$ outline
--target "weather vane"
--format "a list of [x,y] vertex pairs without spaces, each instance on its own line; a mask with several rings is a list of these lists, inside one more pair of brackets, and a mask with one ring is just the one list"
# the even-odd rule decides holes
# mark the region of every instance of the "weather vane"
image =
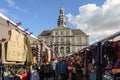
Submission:
[[61,7],[63,7],[63,0],[59,0],[61,4]]

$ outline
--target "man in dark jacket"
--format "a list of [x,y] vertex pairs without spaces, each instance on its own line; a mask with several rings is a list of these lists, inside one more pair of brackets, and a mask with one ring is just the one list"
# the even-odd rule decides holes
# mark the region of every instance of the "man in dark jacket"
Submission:
[[65,79],[67,72],[67,66],[65,62],[64,60],[63,62],[63,57],[61,56],[60,55],[59,60],[56,65],[55,72],[56,76],[57,74],[57,79],[60,80],[66,80],[66,77]]

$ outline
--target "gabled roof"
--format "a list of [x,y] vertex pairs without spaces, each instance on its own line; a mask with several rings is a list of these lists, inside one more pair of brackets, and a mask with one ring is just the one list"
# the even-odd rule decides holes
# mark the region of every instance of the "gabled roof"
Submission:
[[47,30],[43,31],[40,35],[37,36],[49,36],[51,34],[52,30]]
[[86,35],[82,30],[78,29],[72,29],[73,34],[76,35]]
[[[78,29],[71,29],[73,33],[73,35],[83,35],[87,36],[82,30]],[[40,36],[49,36],[52,32],[52,30],[47,30],[43,31],[39,36],[38,34],[38,38],[40,38]]]

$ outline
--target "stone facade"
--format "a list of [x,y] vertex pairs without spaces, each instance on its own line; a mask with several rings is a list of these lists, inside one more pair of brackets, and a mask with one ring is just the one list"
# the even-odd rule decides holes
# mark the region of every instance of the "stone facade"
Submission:
[[43,40],[46,45],[51,47],[54,52],[55,53],[59,55],[62,54],[64,56],[68,55],[66,54],[74,53],[79,50],[83,47],[87,46],[89,43],[89,36],[85,34],[82,30],[78,29],[71,29],[66,26],[66,20],[64,15],[64,11],[63,6],[60,10],[60,15],[58,19],[58,27],[51,30],[47,30],[43,31],[39,36],[38,34],[38,38]]

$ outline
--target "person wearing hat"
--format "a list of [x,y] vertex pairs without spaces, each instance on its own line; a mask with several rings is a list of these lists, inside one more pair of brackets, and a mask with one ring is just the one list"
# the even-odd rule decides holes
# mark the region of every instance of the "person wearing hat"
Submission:
[[56,64],[55,73],[57,77],[57,80],[66,80],[65,75],[66,77],[67,71],[67,65],[63,60],[63,56],[61,55],[59,55],[59,58],[57,63]]

